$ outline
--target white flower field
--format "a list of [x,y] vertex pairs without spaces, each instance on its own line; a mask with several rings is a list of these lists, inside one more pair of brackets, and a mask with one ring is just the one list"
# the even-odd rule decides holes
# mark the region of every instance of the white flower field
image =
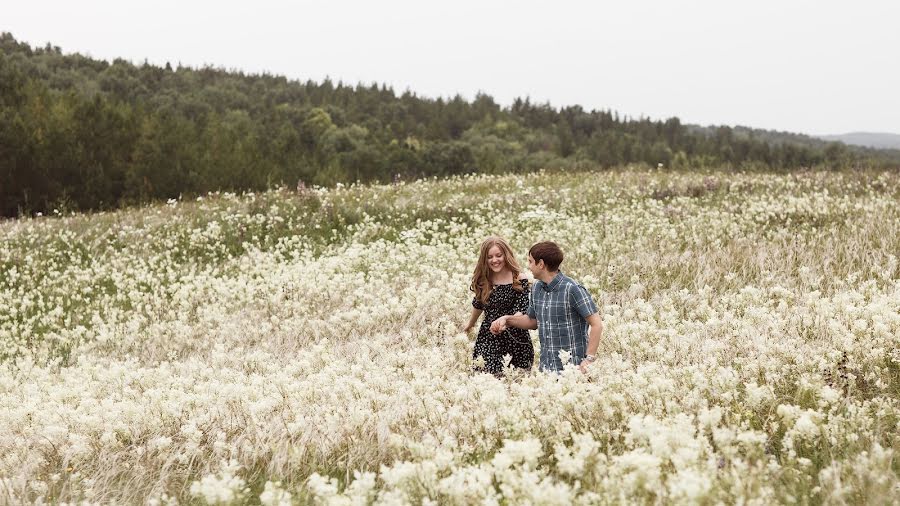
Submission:
[[[622,503],[829,504],[892,503],[900,494],[900,177],[897,172],[681,173],[624,169],[599,173],[474,176],[388,185],[214,195],[113,212],[0,221],[0,503],[141,504],[599,504]],[[567,252],[562,271],[584,284],[600,306],[605,324],[597,361],[586,375],[573,368],[559,376],[510,370],[503,379],[471,372],[474,336],[458,331],[471,312],[469,281],[481,240],[494,233],[508,239],[522,264],[530,244],[553,239]]]

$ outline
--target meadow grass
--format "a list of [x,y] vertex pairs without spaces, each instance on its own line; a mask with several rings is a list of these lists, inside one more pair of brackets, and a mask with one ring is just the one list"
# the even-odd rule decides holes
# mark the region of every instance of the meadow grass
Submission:
[[[505,503],[889,503],[898,492],[900,405],[900,176],[895,172],[801,172],[789,174],[620,170],[602,172],[460,177],[399,184],[218,195],[103,213],[18,219],[0,225],[0,502],[115,503]],[[605,326],[599,361],[588,375],[510,371],[504,379],[471,373],[473,337],[458,332],[470,309],[468,283],[480,240],[493,233],[507,238],[520,258],[537,240],[556,239],[567,253],[562,270],[585,285],[600,306]]]

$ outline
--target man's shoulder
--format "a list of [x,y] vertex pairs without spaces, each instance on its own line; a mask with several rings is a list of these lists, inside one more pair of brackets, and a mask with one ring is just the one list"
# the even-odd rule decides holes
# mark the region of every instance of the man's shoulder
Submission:
[[583,296],[592,297],[589,290],[582,284],[576,280],[568,276],[563,279],[564,283],[562,285],[563,289],[567,295],[571,296],[573,295],[579,297]]
[[567,288],[565,289],[570,289],[574,287],[582,287],[581,283],[571,277],[567,276],[568,275],[563,275],[561,280],[562,282],[561,284]]

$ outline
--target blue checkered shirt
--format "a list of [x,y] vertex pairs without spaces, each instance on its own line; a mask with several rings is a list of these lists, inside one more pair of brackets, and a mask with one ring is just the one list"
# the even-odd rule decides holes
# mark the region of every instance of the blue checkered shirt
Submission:
[[597,306],[588,291],[574,280],[559,272],[549,284],[537,280],[531,292],[530,302],[527,312],[529,317],[537,320],[540,344],[540,370],[560,372],[564,366],[557,353],[564,348],[572,354],[569,362],[578,365],[586,355],[589,327],[586,318],[598,312]]

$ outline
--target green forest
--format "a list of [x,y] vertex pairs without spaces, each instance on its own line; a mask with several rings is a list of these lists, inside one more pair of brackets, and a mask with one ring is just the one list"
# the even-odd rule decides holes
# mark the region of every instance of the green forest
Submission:
[[0,37],[0,213],[6,217],[52,210],[94,210],[221,190],[257,190],[282,185],[325,185],[354,182],[386,182],[469,173],[599,169],[633,164],[662,165],[667,169],[706,168],[752,170],[790,170],[800,168],[879,168],[900,166],[900,152],[850,147],[801,135],[741,128],[684,125],[677,119],[627,118],[609,110],[585,110],[577,105],[558,108],[523,97],[505,108],[483,93],[473,99],[420,97],[410,90],[399,93],[386,85],[303,81],[267,74],[250,74],[218,68],[139,64],[120,59],[110,62],[64,52],[57,46],[33,47],[4,32]]

